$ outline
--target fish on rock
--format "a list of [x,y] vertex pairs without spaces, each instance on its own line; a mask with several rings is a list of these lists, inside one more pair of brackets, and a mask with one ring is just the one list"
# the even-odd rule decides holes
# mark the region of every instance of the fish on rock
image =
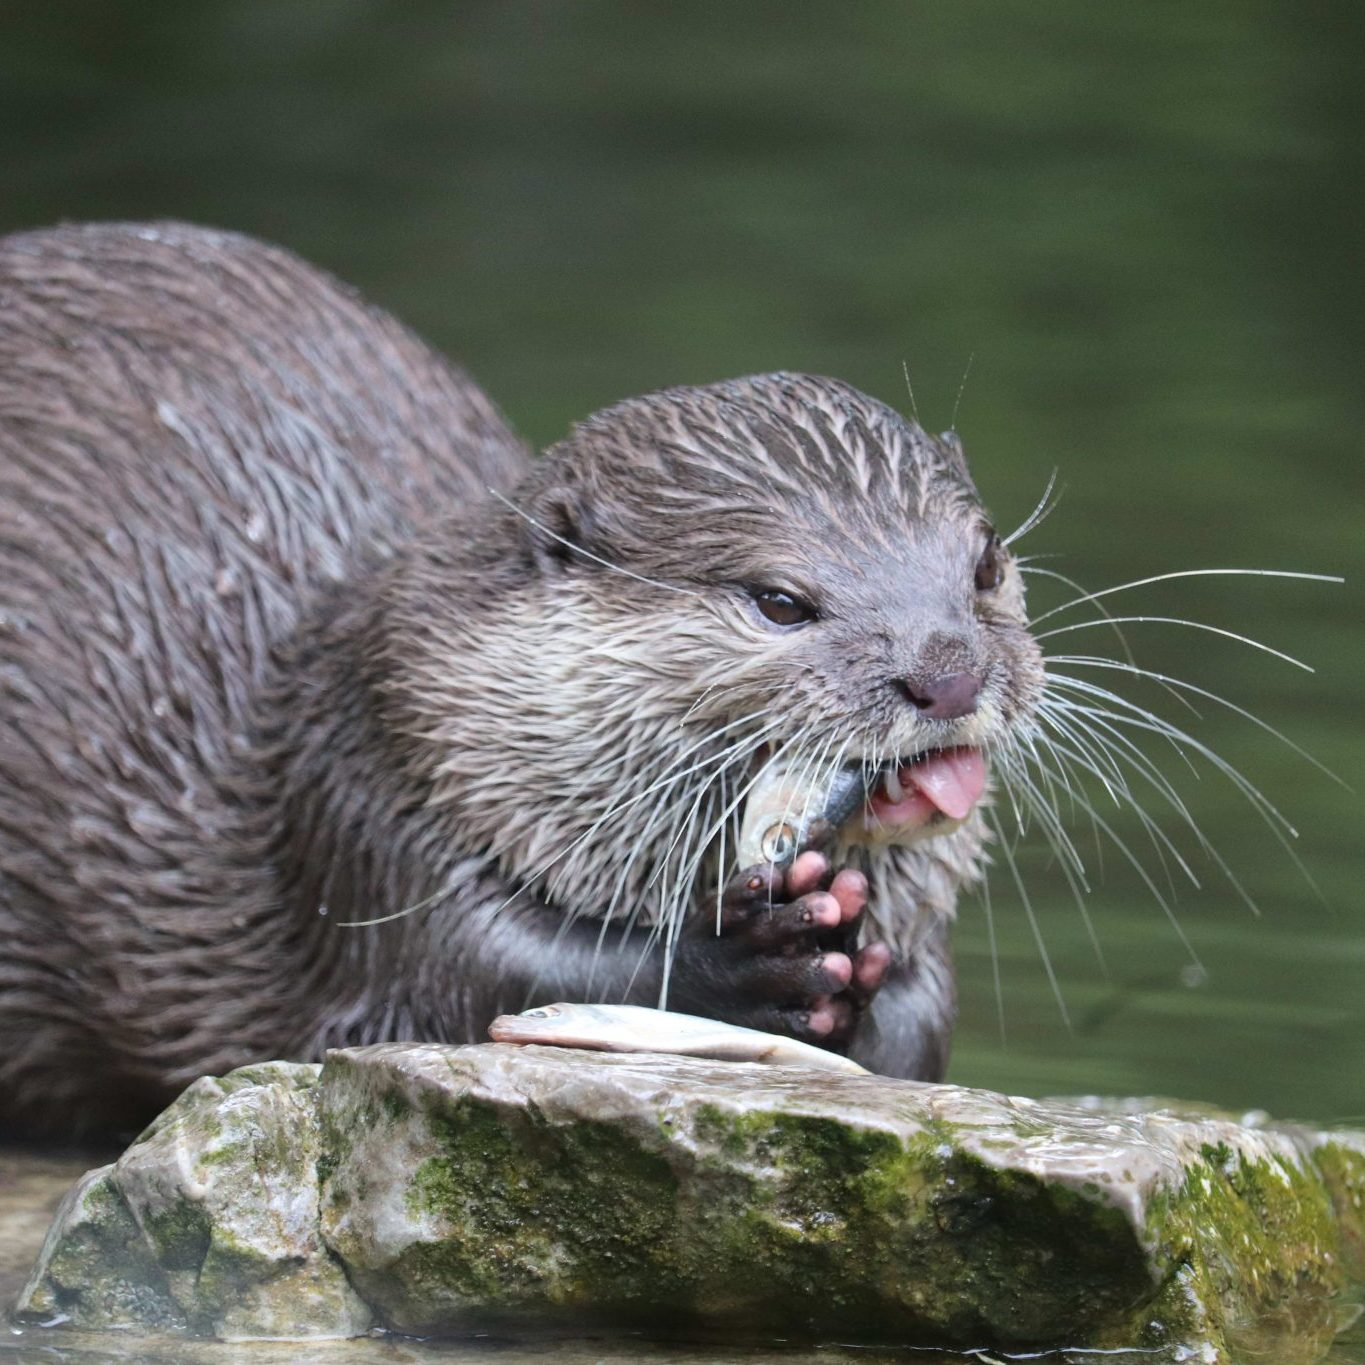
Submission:
[[854,1074],[868,1074],[866,1069],[844,1056],[789,1038],[695,1016],[640,1006],[580,1003],[558,1003],[495,1018],[488,1031],[495,1042],[558,1046],[593,1050],[674,1054],[722,1060],[805,1067]]

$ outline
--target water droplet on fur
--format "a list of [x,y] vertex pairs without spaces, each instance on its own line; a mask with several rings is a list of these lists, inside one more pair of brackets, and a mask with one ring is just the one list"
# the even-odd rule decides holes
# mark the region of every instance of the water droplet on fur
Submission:
[[155,409],[157,418],[164,427],[185,439],[189,439],[184,417],[180,411],[170,403],[163,399],[158,401]]
[[128,809],[126,816],[129,827],[141,837],[148,838],[154,837],[160,832],[163,823],[161,813],[155,805],[141,801]]
[[258,511],[251,516],[246,525],[245,530],[246,537],[253,543],[258,543],[264,538],[267,526],[266,519],[262,512]]
[[318,906],[318,914],[321,916],[327,916],[329,913],[329,908],[325,903]]

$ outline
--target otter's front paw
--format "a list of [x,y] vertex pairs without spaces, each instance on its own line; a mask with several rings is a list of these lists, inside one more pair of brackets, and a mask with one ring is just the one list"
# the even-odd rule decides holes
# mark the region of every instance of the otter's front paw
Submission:
[[735,1024],[777,1033],[842,1051],[851,1042],[861,1013],[883,982],[891,957],[886,944],[874,943],[852,952],[868,891],[865,876],[848,868],[834,874],[823,854],[806,851],[785,871],[765,865],[747,869],[732,879],[723,892],[718,936],[711,930],[682,944],[675,968],[676,1007]]

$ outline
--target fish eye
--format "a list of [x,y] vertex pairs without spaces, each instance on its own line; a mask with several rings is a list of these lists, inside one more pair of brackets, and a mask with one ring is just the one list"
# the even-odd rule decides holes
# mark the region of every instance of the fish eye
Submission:
[[777,625],[785,627],[795,627],[817,619],[817,613],[811,604],[781,590],[765,588],[752,591],[752,596],[759,610],[766,619]]
[[998,535],[993,530],[975,568],[975,586],[978,592],[986,592],[998,589],[1003,579],[1006,560],[1006,553],[1003,543]]
[[764,836],[761,843],[761,851],[765,859],[774,864],[782,864],[789,860],[796,848],[797,834],[790,824],[783,823],[769,830]]

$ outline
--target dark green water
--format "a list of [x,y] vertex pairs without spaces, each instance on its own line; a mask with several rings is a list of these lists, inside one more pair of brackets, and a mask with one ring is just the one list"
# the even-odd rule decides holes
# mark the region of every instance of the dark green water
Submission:
[[[830,372],[905,406],[904,360],[926,424],[948,426],[969,357],[975,357],[957,417],[981,486],[1005,528],[1022,521],[1055,466],[1067,490],[1059,509],[1025,547],[1093,588],[1177,569],[1236,565],[1345,574],[1346,586],[1194,578],[1111,600],[1124,614],[1186,615],[1258,637],[1315,665],[1311,676],[1235,643],[1166,626],[1133,625],[1129,639],[1142,664],[1228,696],[1311,750],[1359,791],[1364,785],[1365,570],[1360,179],[1365,10],[1348,3],[1115,6],[1079,2],[774,4],[379,3],[0,5],[0,228],[71,218],[177,216],[238,228],[282,241],[349,278],[468,365],[526,433],[542,443],[603,402],[653,387],[782,367]],[[959,936],[964,1016],[953,1077],[1018,1092],[1157,1092],[1328,1120],[1365,1116],[1365,805],[1247,722],[1205,704],[1181,722],[1243,770],[1292,820],[1321,901],[1228,783],[1161,761],[1262,910],[1257,919],[1208,863],[1203,891],[1182,890],[1176,912],[1204,968],[1198,972],[1152,895],[1112,852],[1090,904],[1102,967],[1063,881],[1035,848],[1022,863],[1072,1025],[1065,1024],[1009,877],[994,882],[1005,1035],[1002,1039],[982,908],[966,907]],[[1181,711],[1154,687],[1121,689],[1175,719]],[[1090,629],[1050,642],[1057,648],[1112,649]]]

